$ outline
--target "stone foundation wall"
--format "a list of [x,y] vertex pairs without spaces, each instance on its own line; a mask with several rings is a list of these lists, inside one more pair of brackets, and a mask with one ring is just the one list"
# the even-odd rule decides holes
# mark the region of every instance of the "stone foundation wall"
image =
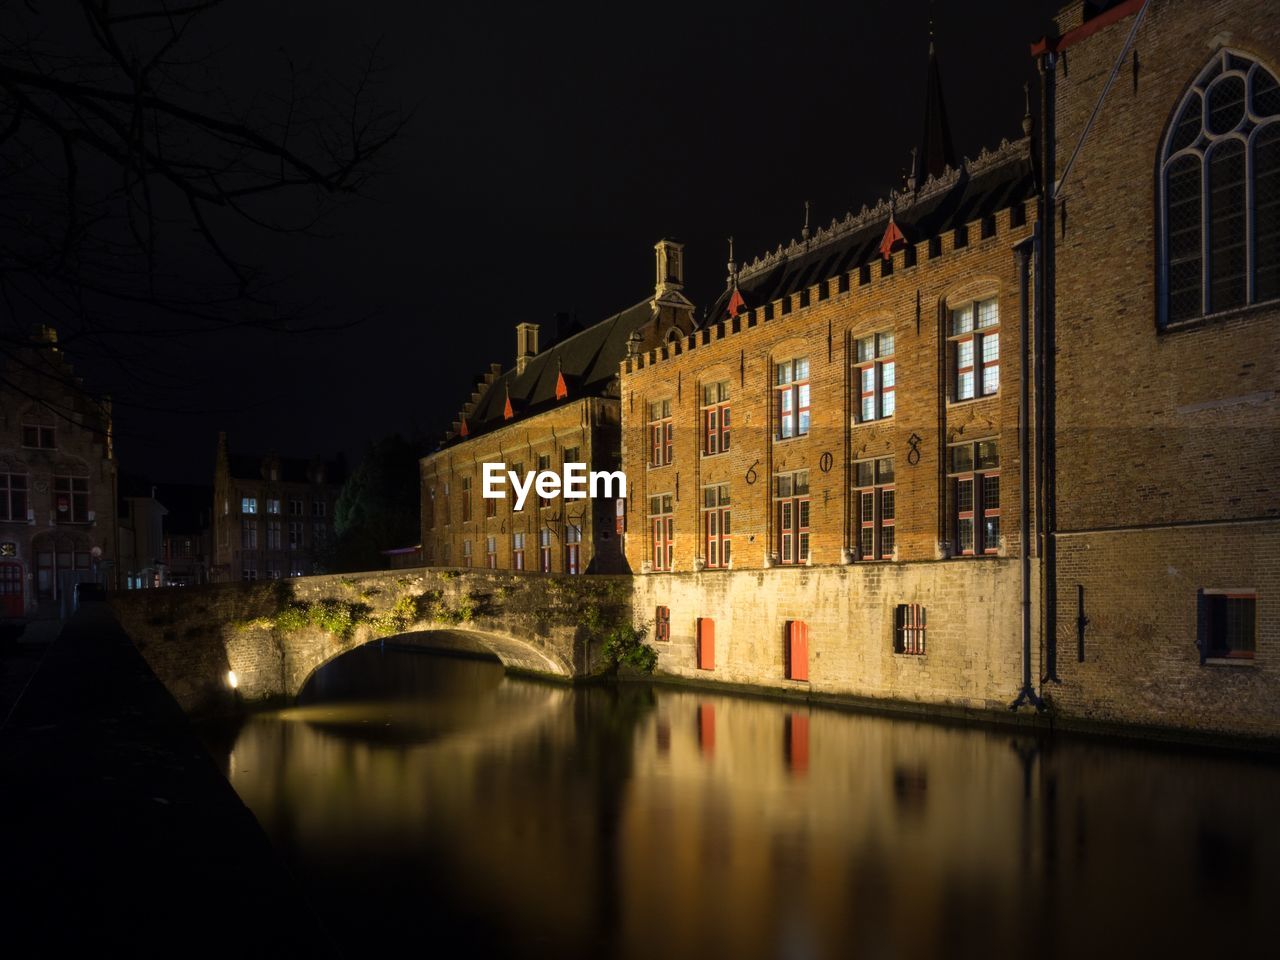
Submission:
[[[670,608],[671,641],[653,643],[659,654],[658,671],[688,678],[746,684],[772,689],[984,709],[1006,709],[1021,687],[1020,580],[1017,560],[984,559],[980,560],[651,575],[634,579],[633,608],[638,621],[648,623],[651,643],[656,605]],[[923,605],[927,614],[924,655],[894,653],[894,607],[905,602]],[[786,680],[784,662],[786,623],[803,620],[808,628],[808,681]],[[696,620],[710,617],[715,623],[715,666],[711,671],[697,668]],[[1038,679],[1040,670],[1038,645],[1033,643],[1032,678]],[[1032,598],[1038,594],[1038,582],[1032,579]]]

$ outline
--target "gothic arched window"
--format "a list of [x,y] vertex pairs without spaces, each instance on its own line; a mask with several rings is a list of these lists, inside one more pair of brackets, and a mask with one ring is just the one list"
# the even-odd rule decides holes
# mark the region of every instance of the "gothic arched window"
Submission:
[[1270,69],[1241,54],[1223,50],[1215,55],[1185,94],[1167,134],[1160,164],[1160,322],[1164,326],[1280,298],[1280,84]]

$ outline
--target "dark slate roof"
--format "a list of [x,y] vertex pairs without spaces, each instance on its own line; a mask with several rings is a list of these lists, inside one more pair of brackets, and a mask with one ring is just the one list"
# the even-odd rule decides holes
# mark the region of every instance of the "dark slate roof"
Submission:
[[312,466],[320,462],[325,466],[324,479],[325,484],[341,485],[345,479],[346,469],[345,458],[341,456],[331,459],[264,456],[238,454],[229,456],[228,464],[230,476],[236,479],[260,480],[265,478],[265,468],[268,461],[278,462],[280,469],[279,478],[281,482],[296,483],[311,483],[310,472]]
[[[895,194],[892,208],[888,201],[817,231],[811,241],[791,243],[745,266],[739,273],[738,286],[748,308],[755,308],[798,292],[814,284],[850,272],[881,257],[879,247],[891,214],[909,242],[918,243],[1035,197],[1036,184],[1028,141],[1022,139],[946,172],[942,178],[928,180],[922,189]],[[727,318],[732,289],[725,289],[708,313],[706,322],[713,323]]]
[[[554,407],[558,404],[588,397],[608,395],[614,390],[619,364],[626,357],[628,336],[653,318],[652,300],[646,299],[561,341],[532,357],[522,373],[517,373],[514,367],[501,373],[487,386],[467,416],[468,438],[450,436],[443,445],[459,442]],[[568,391],[567,400],[557,400],[555,396],[558,372],[563,373]],[[510,422],[503,417],[508,390],[515,415]]]

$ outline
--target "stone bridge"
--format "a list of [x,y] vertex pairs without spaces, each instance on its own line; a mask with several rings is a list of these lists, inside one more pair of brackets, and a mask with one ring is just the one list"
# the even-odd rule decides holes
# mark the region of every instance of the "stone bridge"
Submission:
[[318,667],[371,640],[403,636],[415,643],[447,649],[493,653],[510,669],[572,680],[597,674],[603,667],[603,636],[614,624],[631,621],[629,577],[543,575],[519,572],[435,567],[116,593],[110,598],[115,614],[157,675],[187,712],[218,710],[242,702],[288,701],[296,697]]

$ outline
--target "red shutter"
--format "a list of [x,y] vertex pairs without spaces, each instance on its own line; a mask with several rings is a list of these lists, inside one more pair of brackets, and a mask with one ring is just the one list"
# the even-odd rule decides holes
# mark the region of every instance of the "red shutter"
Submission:
[[786,716],[784,749],[787,767],[791,772],[799,774],[807,772],[809,765],[809,715],[794,713]]
[[808,681],[808,647],[807,624],[802,621],[789,621],[787,625],[786,647],[785,656],[786,678],[798,681]]
[[697,707],[698,731],[698,743],[700,751],[708,757],[714,755],[716,730],[714,706],[704,704]]
[[713,670],[715,663],[715,653],[714,620],[707,618],[697,618],[697,660],[698,668],[704,670]]

